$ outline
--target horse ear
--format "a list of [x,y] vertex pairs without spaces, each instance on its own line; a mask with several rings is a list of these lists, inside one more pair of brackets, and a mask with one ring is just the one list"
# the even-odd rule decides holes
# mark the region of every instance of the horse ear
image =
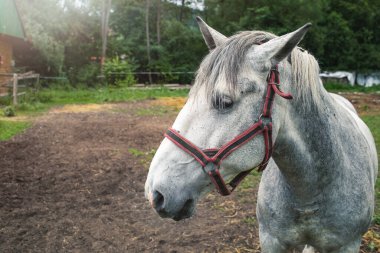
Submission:
[[198,16],[196,18],[197,24],[198,22],[199,27],[207,46],[208,46],[209,50],[211,50],[218,46],[222,44],[226,41],[227,37],[215,30],[209,26]]
[[292,51],[298,44],[302,39],[310,27],[312,23],[308,23],[303,26],[295,31],[273,39],[261,45],[263,52],[266,57],[270,58],[272,65],[276,65],[291,53]]

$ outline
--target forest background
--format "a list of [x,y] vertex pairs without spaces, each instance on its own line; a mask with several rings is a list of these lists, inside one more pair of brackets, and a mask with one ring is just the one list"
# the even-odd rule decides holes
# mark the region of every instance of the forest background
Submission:
[[[66,78],[73,85],[93,86],[98,84],[101,71],[100,66],[102,51],[102,18],[104,19],[105,4],[109,1],[109,23],[105,33],[108,39],[104,69],[107,80],[113,84],[130,84],[136,82],[163,82],[190,83],[193,78],[193,73],[208,50],[204,43],[194,17],[200,15],[208,24],[227,36],[243,30],[265,30],[281,35],[291,31],[310,21],[314,24],[300,45],[316,57],[322,70],[342,70],[366,73],[380,70],[380,0],[316,0],[312,1],[296,0],[173,0],[77,0],[18,0],[17,2],[29,42],[29,47],[18,52],[16,62],[22,62],[26,71],[33,70],[45,76],[57,76]],[[147,76],[146,72],[161,72],[160,76]]]

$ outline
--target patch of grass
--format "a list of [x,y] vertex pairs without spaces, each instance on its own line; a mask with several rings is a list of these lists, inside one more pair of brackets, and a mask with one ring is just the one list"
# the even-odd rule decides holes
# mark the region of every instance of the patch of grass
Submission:
[[330,92],[363,92],[367,93],[378,92],[380,91],[380,85],[376,85],[371,87],[367,87],[359,86],[358,85],[352,86],[348,84],[330,83],[324,83],[324,88]]
[[261,176],[261,173],[257,172],[257,170],[254,170],[241,182],[237,189],[237,190],[242,191],[244,191],[254,187],[259,184]]
[[142,108],[138,110],[137,110],[136,114],[140,116],[161,116],[166,115],[169,113],[177,113],[178,111],[171,107],[163,106],[155,106],[147,108]]
[[37,115],[48,110],[51,106],[52,105],[42,103],[40,102],[28,103],[22,102],[15,107],[17,112],[17,115],[31,115],[29,116]]
[[153,149],[149,151],[144,151],[134,148],[129,148],[128,151],[129,153],[138,158],[140,158],[140,163],[146,168],[148,168],[152,160],[154,155],[155,155],[156,151],[157,150]]
[[19,121],[0,121],[0,141],[8,140],[14,136],[15,135],[23,131],[30,126],[30,123],[29,122]]
[[145,155],[146,153],[146,152],[133,148],[129,148],[128,151],[129,153],[136,157],[140,157]]
[[15,110],[13,106],[6,106],[3,111],[4,116],[7,117],[11,117],[15,116]]
[[37,92],[32,92],[20,99],[20,103],[15,109],[22,114],[30,114],[42,112],[47,110],[53,106],[71,104],[80,104],[99,103],[116,102],[129,101],[136,100],[153,99],[161,97],[184,97],[188,95],[189,89],[183,89],[173,90],[163,87],[151,88],[147,89],[141,88],[128,88],[130,87],[112,88],[108,87],[79,89],[65,87],[67,88],[50,88],[42,89]]
[[380,248],[380,235],[375,231],[371,229],[363,236],[363,240],[366,242],[367,246],[367,250],[370,250],[367,252],[380,252],[378,251]]
[[379,214],[375,214],[373,218],[373,220],[374,224],[379,225],[380,225],[380,215]]
[[256,223],[256,218],[252,216],[248,216],[248,217],[243,218],[243,222],[249,225],[255,225]]
[[187,96],[189,89],[171,90],[163,87],[148,89],[141,89],[124,87],[120,88],[113,88],[103,87],[105,88],[91,89],[72,89],[68,90],[50,89],[40,90],[40,96],[51,97],[50,103],[55,104],[69,104],[76,103],[80,104],[93,103],[116,102],[135,100],[152,99],[160,97]]

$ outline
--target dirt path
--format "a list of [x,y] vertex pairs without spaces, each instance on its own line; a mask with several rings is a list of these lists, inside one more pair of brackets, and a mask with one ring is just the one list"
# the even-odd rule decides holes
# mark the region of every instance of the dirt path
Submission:
[[0,143],[0,252],[251,252],[259,252],[255,204],[257,185],[240,187],[236,193],[225,199],[212,193],[198,204],[197,214],[189,220],[178,222],[160,219],[149,206],[144,197],[144,185],[149,158],[162,139],[162,134],[175,118],[176,110],[158,105],[156,101],[144,101],[83,108],[58,108],[36,120],[32,128],[8,141]]
[[[228,198],[222,198],[211,195],[200,203],[197,216],[189,220],[176,223],[172,221],[160,219],[148,205],[144,197],[144,185],[147,169],[144,152],[148,152],[157,147],[162,138],[162,134],[175,118],[175,110],[165,110],[148,101],[144,102],[118,104],[94,110],[75,110],[69,112],[64,108],[53,110],[48,114],[38,119],[30,129],[9,141],[0,143],[0,252],[216,252],[234,252],[235,248],[244,253],[244,248],[251,249],[257,246],[254,242],[257,237],[255,223],[253,219],[255,205],[253,201],[243,206],[237,203],[238,194]],[[250,200],[255,198],[253,190],[249,190]]]

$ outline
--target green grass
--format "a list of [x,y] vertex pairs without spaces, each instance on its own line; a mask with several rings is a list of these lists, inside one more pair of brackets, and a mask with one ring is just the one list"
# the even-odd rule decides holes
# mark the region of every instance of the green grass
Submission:
[[0,141],[4,141],[9,139],[13,137],[15,135],[23,131],[30,126],[30,123],[29,122],[19,121],[0,121]]
[[128,151],[130,154],[137,158],[141,158],[139,160],[142,165],[146,168],[148,169],[151,162],[156,151],[157,150],[153,149],[149,151],[144,151],[134,148],[129,148]]
[[259,184],[261,175],[261,173],[254,170],[247,176],[245,180],[243,180],[239,186],[238,190],[244,192],[244,190],[246,190],[255,186]]
[[144,89],[126,88],[110,88],[88,89],[70,89],[66,90],[54,89],[49,89],[41,90],[39,96],[41,96],[49,99],[48,103],[53,105],[68,104],[82,104],[95,103],[118,102],[124,101],[137,100],[152,99],[160,97],[174,97],[187,96],[189,89],[171,90],[163,87],[163,88]]
[[[135,100],[154,99],[160,97],[182,97],[187,96],[189,90],[185,89],[171,90],[167,88],[163,87],[149,89],[123,88],[117,88],[103,87],[101,88],[88,88],[84,89],[66,88],[53,88],[43,89],[37,92],[31,92],[27,95],[20,98],[19,105],[16,107],[17,115],[31,115],[43,112],[54,106],[70,104],[79,104],[102,103],[119,102]],[[9,99],[0,99],[0,105],[9,105],[10,101]]]
[[380,92],[380,85],[377,85],[370,87],[356,86],[358,85],[352,86],[348,85],[350,84],[329,83],[324,83],[324,88],[330,92],[362,92],[367,93]]
[[172,108],[174,107],[164,106],[154,106],[156,107],[142,108],[137,110],[136,113],[137,115],[142,116],[161,116],[176,113],[178,113],[178,109]]
[[[19,98],[19,104],[15,107],[17,116],[36,116],[48,110],[52,107],[69,104],[88,104],[95,103],[99,104],[104,103],[119,102],[136,100],[153,99],[161,97],[186,97],[189,91],[188,89],[183,89],[173,90],[163,87],[148,89],[141,88],[141,89],[123,87],[123,88],[102,87],[100,88],[73,88],[67,87],[63,88],[57,87],[41,89],[37,92],[33,91],[28,92],[26,95]],[[0,140],[5,140],[22,131],[30,125],[28,122],[13,122],[2,120],[0,127]],[[11,104],[11,100],[10,97],[2,97],[0,100],[0,110]],[[141,111],[141,115],[150,115],[157,112]],[[163,113],[166,109],[161,108],[157,111]]]
[[243,217],[243,222],[251,226],[255,225],[256,224],[256,220],[255,217],[251,216],[249,216],[244,218]]

